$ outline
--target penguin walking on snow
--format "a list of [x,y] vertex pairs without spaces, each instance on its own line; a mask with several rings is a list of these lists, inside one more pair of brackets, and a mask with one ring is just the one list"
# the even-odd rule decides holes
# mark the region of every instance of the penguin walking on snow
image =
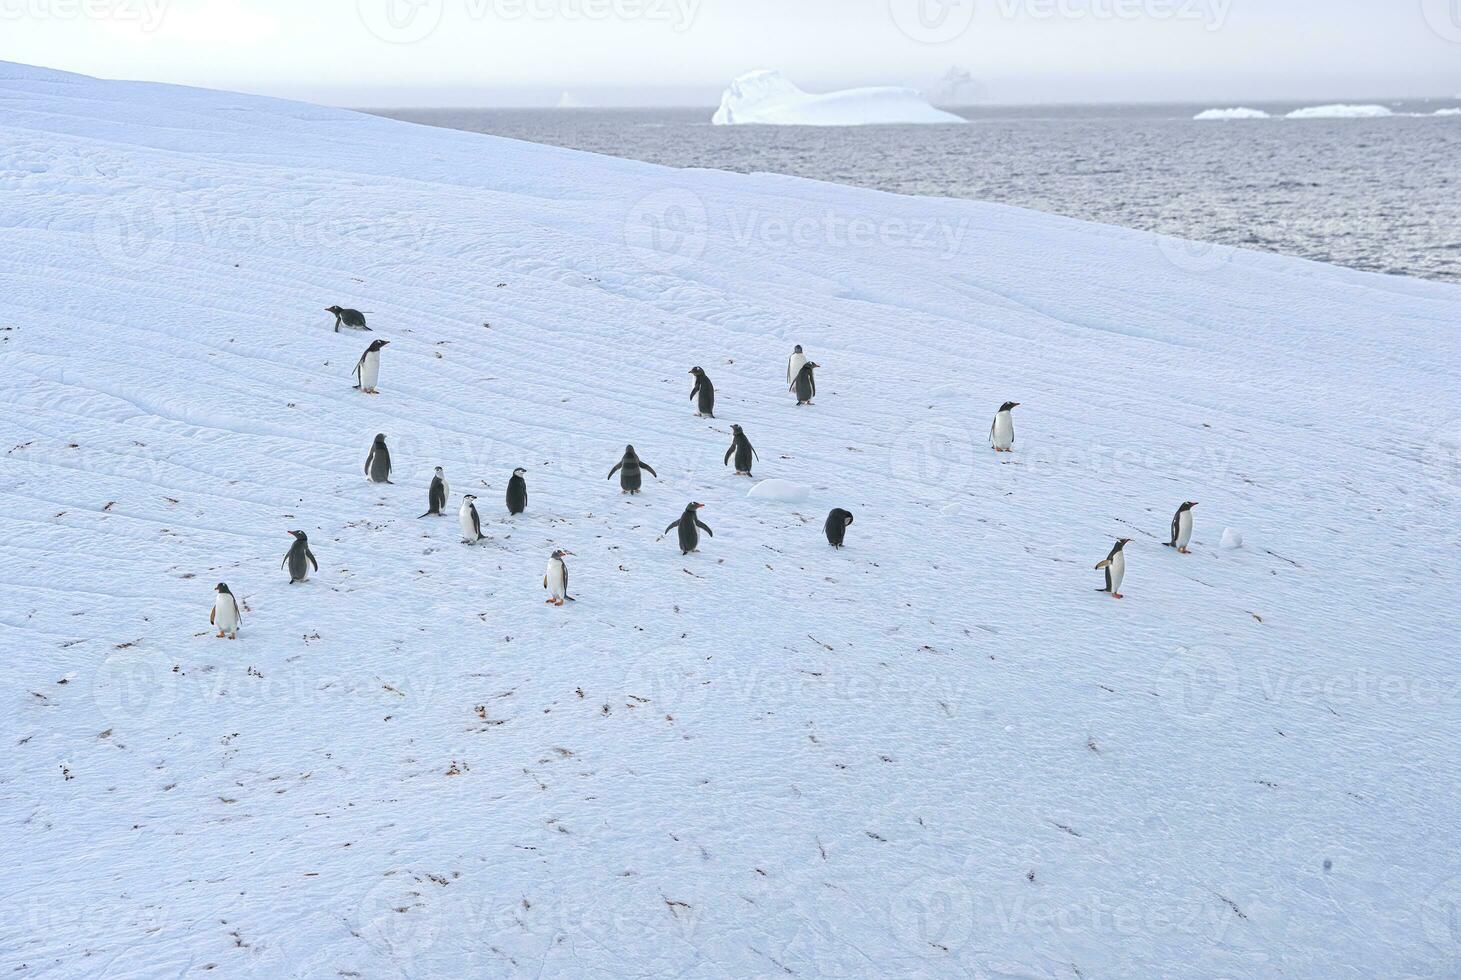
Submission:
[[1114,598],[1119,599],[1123,598],[1120,589],[1124,577],[1126,565],[1124,554],[1124,546],[1133,539],[1119,538],[1104,561],[1096,564],[1095,569],[1105,569],[1106,584],[1105,588],[1097,590],[1110,593]]
[[797,344],[789,359],[787,367],[787,383],[789,387],[793,385],[802,367],[806,364],[808,359],[804,353],[802,345]]
[[691,369],[689,373],[695,376],[696,380],[690,396],[693,399],[697,399],[697,417],[704,417],[715,418],[713,413],[715,396],[713,384],[700,366],[696,366]]
[[210,623],[218,627],[218,638],[236,639],[238,627],[241,623],[241,614],[236,600],[226,583],[219,583],[215,590],[216,596],[213,608],[210,612]]
[[854,520],[852,513],[842,508],[834,508],[829,514],[824,526],[825,534],[829,543],[835,548],[840,549],[843,545],[846,529]]
[[339,333],[342,326],[352,329],[370,332],[370,328],[366,324],[364,315],[359,310],[344,308],[336,305],[326,308],[326,312],[333,314],[336,318],[334,326],[334,332]]
[[728,464],[733,453],[735,458],[735,471],[737,476],[744,475],[751,476],[753,456],[758,461],[760,456],[753,448],[740,425],[732,424],[732,442],[725,454],[723,465]]
[[991,426],[989,437],[990,443],[996,452],[1011,452],[1014,441],[1014,430],[1012,418],[1012,409],[1021,403],[1007,401],[998,409]]
[[459,520],[464,541],[468,544],[474,545],[484,538],[480,526],[480,518],[474,503],[476,496],[469,494],[465,494],[459,512]]
[[369,481],[373,483],[379,483],[390,484],[392,465],[390,456],[383,432],[376,435],[365,462],[364,471]]
[[550,591],[550,596],[546,603],[562,607],[566,601],[576,601],[567,594],[568,584],[568,572],[564,560],[564,556],[573,556],[572,552],[561,550],[555,550],[551,556],[544,577],[544,588]]
[[516,515],[525,511],[527,500],[527,488],[525,480],[526,469],[519,467],[514,469],[506,490],[506,504],[510,515]]
[[636,494],[640,493],[642,478],[641,470],[646,470],[657,479],[657,474],[655,470],[639,458],[633,446],[628,445],[622,458],[611,470],[606,478],[612,478],[615,472],[620,472],[621,493]]
[[292,584],[307,580],[310,565],[318,572],[318,563],[309,547],[306,533],[301,530],[290,531],[295,540],[281,563],[281,569],[287,564]]
[[444,476],[444,469],[438,465],[435,469],[428,491],[428,511],[417,519],[432,515],[439,516],[444,516],[444,508],[449,496],[449,485]]
[[1191,554],[1187,546],[1191,540],[1193,525],[1193,517],[1190,509],[1197,506],[1197,502],[1185,502],[1180,505],[1171,522],[1171,540],[1165,544],[1183,554]]
[[678,527],[678,542],[682,551],[682,555],[698,551],[699,531],[703,529],[707,535],[713,537],[713,531],[699,520],[697,511],[705,506],[697,502],[691,502],[679,518],[666,527],[664,534]]
[[357,378],[357,384],[353,387],[367,394],[378,394],[377,386],[380,369],[380,350],[390,342],[380,339],[373,341],[359,359],[354,372]]
[[807,361],[801,367],[789,389],[796,393],[797,405],[811,404],[816,392],[814,369],[821,366],[817,362]]

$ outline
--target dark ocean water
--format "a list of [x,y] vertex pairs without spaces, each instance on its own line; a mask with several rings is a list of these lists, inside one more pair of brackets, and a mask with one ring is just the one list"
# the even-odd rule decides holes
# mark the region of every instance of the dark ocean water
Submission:
[[[711,127],[711,109],[381,110],[380,114],[414,122],[533,141],[674,166],[777,172],[901,193],[987,200],[1200,240],[1283,253],[1371,271],[1461,282],[1461,116],[1431,116],[1438,109],[1461,106],[1461,101],[1384,102],[1394,112],[1426,114],[1375,119],[1193,121],[1204,105],[968,108],[957,110],[972,121],[969,126],[787,127]],[[1278,116],[1300,105],[1249,104]]]

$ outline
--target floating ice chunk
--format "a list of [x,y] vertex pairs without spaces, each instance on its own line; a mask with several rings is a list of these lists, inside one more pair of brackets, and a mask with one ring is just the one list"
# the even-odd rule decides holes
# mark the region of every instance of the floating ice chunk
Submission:
[[1270,114],[1264,111],[1245,107],[1237,107],[1233,108],[1215,108],[1206,110],[1197,114],[1193,119],[1200,120],[1227,120],[1266,119],[1271,118]]
[[887,87],[857,88],[818,95],[802,91],[778,70],[760,70],[745,74],[734,80],[723,94],[721,104],[711,120],[716,125],[756,124],[843,126],[879,124],[934,124],[967,122],[962,117],[934,108],[915,89]]
[[1287,118],[1294,119],[1306,119],[1377,118],[1393,116],[1393,112],[1384,106],[1378,105],[1358,105],[1332,104],[1298,109],[1288,113]]
[[791,481],[776,479],[767,479],[759,482],[752,487],[747,495],[752,498],[792,503],[798,503],[807,500],[811,492],[808,487]]

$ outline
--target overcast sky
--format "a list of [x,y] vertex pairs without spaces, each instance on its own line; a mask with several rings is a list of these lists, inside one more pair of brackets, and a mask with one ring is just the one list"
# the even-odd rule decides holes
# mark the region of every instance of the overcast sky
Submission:
[[581,103],[603,105],[714,104],[728,79],[754,68],[780,68],[805,89],[820,90],[864,84],[913,84],[943,103],[1186,101],[1222,104],[1244,101],[1455,95],[1461,92],[1461,0],[0,0],[0,58],[104,76],[178,82],[353,106],[540,105],[556,103],[564,91]]

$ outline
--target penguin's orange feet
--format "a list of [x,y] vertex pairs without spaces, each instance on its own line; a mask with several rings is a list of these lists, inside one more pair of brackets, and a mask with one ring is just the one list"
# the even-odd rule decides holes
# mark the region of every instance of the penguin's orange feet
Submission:
[[1192,552],[1187,548],[1184,547],[1179,549],[1179,552],[1183,554],[1189,554]]
[[1113,597],[1117,599],[1123,599],[1124,595],[1120,593],[1113,593]]
[[229,640],[235,640],[236,638],[236,634],[230,634],[228,637]]
[[222,631],[221,631],[217,633],[217,638],[223,638],[226,634]]
[[551,598],[547,599],[549,600],[545,600],[545,604],[555,604],[555,600]]

